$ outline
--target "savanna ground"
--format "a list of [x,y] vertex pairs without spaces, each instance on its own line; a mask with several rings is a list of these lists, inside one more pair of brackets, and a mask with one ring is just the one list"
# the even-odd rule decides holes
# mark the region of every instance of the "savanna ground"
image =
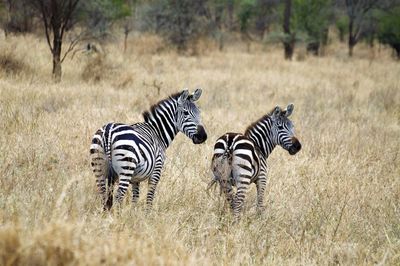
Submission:
[[[347,59],[345,45],[334,44],[326,48],[326,56],[318,58],[299,55],[299,60],[284,62],[281,47],[252,46],[249,53],[244,45],[229,46],[223,53],[211,48],[196,56],[181,56],[168,49],[160,51],[162,43],[152,36],[132,38],[125,56],[121,50],[121,42],[107,45],[103,57],[78,53],[63,64],[63,81],[55,85],[51,80],[51,57],[44,40],[26,36],[1,39],[0,120],[1,127],[0,142],[0,265],[97,265],[102,263],[106,265],[229,265],[250,264],[267,265],[400,264],[400,65],[390,57],[390,51],[375,48],[375,54],[361,45],[357,46],[354,59]],[[129,122],[142,121],[141,113],[153,103],[185,87],[203,87],[203,94],[199,102],[209,138],[205,144],[196,146],[181,133],[168,150],[168,158],[158,187],[154,208],[150,213],[145,212],[144,196],[147,189],[147,183],[141,184],[141,201],[133,208],[128,199],[119,214],[102,212],[89,162],[89,146],[92,134],[107,121]],[[278,146],[269,159],[270,170],[266,199],[266,212],[261,215],[256,213],[254,185],[248,194],[245,213],[239,223],[233,224],[231,214],[225,209],[217,190],[208,195],[205,189],[211,177],[209,168],[214,140],[226,131],[243,132],[247,126],[277,105],[285,106],[292,101],[296,105],[292,119],[304,149],[293,157]]]

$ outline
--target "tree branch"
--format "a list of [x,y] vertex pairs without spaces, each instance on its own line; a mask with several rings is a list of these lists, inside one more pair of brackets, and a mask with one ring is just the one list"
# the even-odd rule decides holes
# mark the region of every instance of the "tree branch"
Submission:
[[47,16],[49,15],[46,14],[45,7],[43,1],[39,0],[37,0],[37,2],[39,5],[40,11],[42,15],[42,19],[44,24],[45,29],[45,33],[48,45],[52,53],[54,52],[52,45],[51,46],[50,36],[49,29],[48,31],[49,25],[47,20]]
[[85,38],[83,38],[81,37],[87,33],[85,32],[80,33],[76,38],[75,38],[71,41],[67,50],[64,54],[61,60],[61,64],[62,63],[70,52],[73,51],[77,44]]
[[[66,28],[71,18],[72,14],[76,7],[79,1],[80,0],[75,0],[73,3],[72,0],[71,0],[69,1],[68,2],[68,6],[67,13],[63,19],[62,18],[61,26],[61,30],[60,34],[61,38],[62,39]],[[71,51],[71,43],[61,62],[65,59],[66,55]],[[72,49],[74,48],[76,44],[74,44],[72,48]],[[75,41],[71,42],[72,43]],[[63,11],[64,13],[64,10]]]

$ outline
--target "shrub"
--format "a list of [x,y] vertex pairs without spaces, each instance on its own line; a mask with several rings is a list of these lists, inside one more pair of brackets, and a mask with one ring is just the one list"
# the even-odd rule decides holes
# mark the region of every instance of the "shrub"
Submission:
[[2,51],[4,52],[0,52],[0,73],[2,73],[6,75],[18,75],[22,73],[26,73],[30,71],[30,67],[21,59],[18,58],[13,52],[7,51]]
[[104,55],[100,54],[96,54],[94,55],[90,55],[88,56],[86,64],[83,69],[81,76],[82,79],[87,82],[93,82],[95,83],[105,79],[109,78],[111,74],[112,68],[111,64],[108,62]]
[[389,12],[381,15],[380,17],[378,37],[379,41],[384,44],[387,44],[392,47],[395,51],[398,59],[400,60],[400,7],[398,7]]

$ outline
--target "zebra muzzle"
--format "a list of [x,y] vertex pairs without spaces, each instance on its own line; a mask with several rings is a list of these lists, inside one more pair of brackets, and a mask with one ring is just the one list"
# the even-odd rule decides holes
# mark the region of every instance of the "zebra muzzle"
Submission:
[[292,140],[292,144],[288,150],[288,151],[290,155],[294,155],[299,151],[300,151],[302,146],[301,145],[301,144],[297,138],[293,137]]
[[206,141],[207,137],[207,134],[203,126],[200,125],[197,127],[197,131],[194,135],[192,139],[192,140],[194,144],[200,144]]

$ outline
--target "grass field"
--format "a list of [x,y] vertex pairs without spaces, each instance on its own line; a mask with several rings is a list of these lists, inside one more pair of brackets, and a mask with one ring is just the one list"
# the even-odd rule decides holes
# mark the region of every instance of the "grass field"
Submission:
[[[122,42],[106,45],[103,57],[78,53],[63,64],[63,81],[57,85],[51,82],[51,58],[45,41],[31,36],[0,39],[1,62],[0,71],[0,265],[96,265],[100,264],[111,265],[335,265],[400,265],[400,65],[390,57],[390,51],[376,48],[374,55],[361,45],[356,47],[354,59],[347,58],[345,47],[338,44],[327,47],[325,57],[318,58],[301,55],[293,62],[284,62],[281,47],[264,47],[255,44],[248,53],[243,45],[230,46],[223,53],[210,48],[195,56],[180,56],[167,49],[160,52],[160,41],[151,36],[133,38],[125,55],[121,52]],[[109,121],[133,123],[142,120],[141,114],[153,103],[185,87],[203,87],[203,94],[199,101],[204,124],[209,136],[205,144],[195,146],[183,134],[179,135],[168,150],[165,168],[158,187],[153,210],[146,214],[144,200],[147,184],[141,184],[141,200],[137,206],[131,206],[128,196],[120,214],[102,212],[89,162],[89,146],[91,137],[98,128]],[[293,157],[278,146],[269,159],[270,170],[266,196],[266,213],[258,215],[255,206],[255,185],[248,193],[245,212],[239,223],[233,224],[232,215],[225,209],[217,191],[208,195],[205,189],[211,177],[209,167],[214,141],[226,131],[243,132],[246,127],[277,105],[285,106],[292,101],[296,105],[292,118],[303,149]]]

